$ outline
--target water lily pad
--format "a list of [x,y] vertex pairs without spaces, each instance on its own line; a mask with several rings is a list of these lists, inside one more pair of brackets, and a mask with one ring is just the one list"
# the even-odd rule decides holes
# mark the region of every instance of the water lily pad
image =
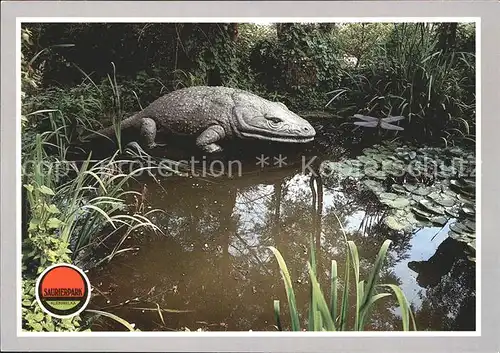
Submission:
[[454,218],[459,218],[459,214],[455,209],[451,208],[446,208],[445,210],[445,214]]
[[470,242],[471,240],[470,238],[464,235],[456,233],[452,231],[451,230],[448,234],[449,237],[455,240],[466,243]]
[[464,225],[469,232],[474,233],[476,229],[475,222],[468,220],[464,220],[462,224]]
[[370,180],[365,180],[364,179],[363,184],[371,190],[376,193],[383,192],[384,189],[380,182],[373,180],[368,179]]
[[412,192],[413,191],[417,188],[417,186],[412,184],[404,184],[404,188],[408,191]]
[[444,209],[440,206],[436,205],[432,202],[430,200],[424,199],[419,202],[419,204],[423,206],[424,208],[433,213],[440,215],[444,214]]
[[398,184],[394,184],[391,186],[392,190],[396,191],[396,192],[405,194],[407,192],[405,188],[402,186]]
[[363,155],[359,156],[356,158],[361,162],[365,164],[376,164],[376,162],[371,158],[367,156]]
[[448,220],[446,217],[438,216],[439,217],[434,217],[430,219],[431,222],[437,225],[442,226],[447,225],[445,224],[449,221]]
[[398,196],[397,194],[388,192],[383,192],[385,193],[382,193],[378,196],[382,199],[393,200],[397,198]]
[[371,158],[377,162],[381,163],[386,159],[386,155],[382,154],[374,154],[370,156],[372,157]]
[[406,229],[408,225],[403,222],[402,222],[395,217],[393,216],[389,216],[384,219],[385,224],[390,228],[394,230],[399,231]]
[[419,187],[412,191],[413,193],[418,195],[425,196],[431,193],[431,188]]
[[457,193],[449,188],[448,186],[444,185],[442,185],[441,188],[442,193],[450,197],[455,198],[457,195]]
[[458,234],[465,234],[469,233],[466,226],[465,226],[459,222],[454,222],[456,223],[451,224],[449,229]]
[[465,204],[471,205],[475,204],[475,201],[470,197],[466,196],[463,194],[458,194],[457,197],[457,199],[461,202]]
[[446,207],[450,207],[454,206],[455,202],[453,199],[444,195],[439,195],[442,197],[438,197],[434,199],[434,203],[435,202],[440,205]]
[[467,215],[468,216],[475,216],[475,210],[474,210],[471,208],[467,207],[463,207],[462,209],[463,213]]
[[416,202],[419,202],[424,199],[425,199],[425,197],[420,195],[413,194],[411,195],[412,199]]
[[418,219],[429,221],[433,216],[432,214],[416,207],[412,207],[412,211]]
[[352,160],[351,162],[350,160],[350,165],[354,168],[355,168],[359,169],[363,167],[364,164],[361,161],[357,160]]
[[382,171],[376,171],[372,170],[368,169],[370,170],[366,170],[365,173],[367,176],[383,180],[385,180],[387,177],[386,173]]
[[363,151],[364,154],[367,155],[371,155],[379,153],[379,151],[377,149],[373,148],[365,148]]
[[406,198],[398,197],[400,198],[397,198],[388,202],[388,203],[391,207],[399,209],[403,209],[410,205],[410,201]]

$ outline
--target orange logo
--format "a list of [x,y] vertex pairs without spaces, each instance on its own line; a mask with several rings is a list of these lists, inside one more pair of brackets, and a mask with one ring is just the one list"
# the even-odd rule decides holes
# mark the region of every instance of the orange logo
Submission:
[[50,267],[43,271],[39,277],[36,284],[36,299],[43,310],[50,315],[59,318],[66,318],[78,315],[87,306],[90,299],[90,283],[87,276],[82,270],[75,266],[70,264],[58,264]]

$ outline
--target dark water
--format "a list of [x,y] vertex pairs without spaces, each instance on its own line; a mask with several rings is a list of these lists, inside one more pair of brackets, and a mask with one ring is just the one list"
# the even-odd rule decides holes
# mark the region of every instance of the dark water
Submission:
[[[303,322],[307,319],[308,293],[309,288],[306,267],[311,236],[318,254],[318,273],[328,301],[329,293],[328,277],[331,260],[335,259],[339,265],[339,276],[343,275],[345,249],[342,234],[335,213],[343,223],[349,239],[355,241],[362,258],[362,275],[370,270],[379,249],[385,238],[393,241],[380,282],[399,284],[414,308],[418,330],[475,330],[475,268],[464,256],[462,246],[447,237],[448,227],[416,229],[408,234],[395,232],[383,224],[384,209],[374,196],[354,183],[330,178],[319,178],[303,172],[301,159],[289,157],[286,166],[260,169],[255,166],[255,158],[246,160],[243,177],[204,179],[196,178],[168,178],[158,184],[153,181],[147,182],[146,202],[149,208],[164,210],[154,216],[165,235],[137,234],[127,240],[121,248],[139,248],[118,255],[108,264],[94,268],[89,273],[91,282],[96,289],[90,306],[117,314],[143,330],[178,330],[186,327],[192,330],[274,330],[273,299],[280,299],[283,325],[288,324],[286,295],[276,260],[266,247],[273,246],[280,250],[290,270]],[[367,325],[367,330],[401,330],[396,302],[389,299],[380,301]],[[94,324],[93,330],[123,329],[107,320]],[[186,312],[163,311],[160,318],[157,307],[172,310],[190,310]]]

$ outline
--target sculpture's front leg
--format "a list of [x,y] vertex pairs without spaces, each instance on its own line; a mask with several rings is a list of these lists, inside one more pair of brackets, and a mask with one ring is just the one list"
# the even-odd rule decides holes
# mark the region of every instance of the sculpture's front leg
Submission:
[[224,139],[226,135],[223,127],[219,125],[212,125],[200,134],[196,140],[196,145],[203,150],[208,153],[213,153],[222,151],[222,147],[215,143],[216,142]]

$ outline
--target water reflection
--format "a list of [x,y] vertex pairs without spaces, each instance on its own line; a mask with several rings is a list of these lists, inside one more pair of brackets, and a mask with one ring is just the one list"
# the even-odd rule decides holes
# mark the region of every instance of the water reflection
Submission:
[[[337,260],[342,275],[345,250],[338,218],[345,227],[349,239],[354,240],[360,250],[362,275],[366,276],[384,239],[392,239],[393,243],[381,281],[400,285],[413,305],[419,330],[475,330],[474,270],[464,257],[458,245],[446,237],[447,229],[423,229],[407,234],[401,234],[390,229],[382,222],[385,212],[374,196],[353,182],[302,174],[295,166],[267,172],[256,171],[232,180],[170,179],[160,185],[153,183],[148,184],[150,206],[165,211],[157,216],[156,223],[161,225],[166,236],[142,234],[128,240],[129,246],[139,246],[139,252],[120,255],[109,264],[90,271],[91,281],[98,289],[92,302],[93,306],[114,312],[136,325],[142,330],[176,330],[183,327],[195,330],[201,327],[210,330],[274,330],[273,299],[280,299],[282,304],[283,324],[287,325],[286,297],[277,265],[266,246],[275,246],[280,250],[290,270],[303,321],[307,318],[308,288],[306,266],[309,239],[312,235],[318,254],[318,272],[323,288],[328,289],[327,279],[332,258]],[[373,312],[373,319],[367,329],[376,330],[401,330],[398,314],[393,301],[382,301]],[[164,312],[161,318],[156,310],[158,306],[163,309],[190,310],[194,312]],[[93,329],[112,329],[103,324]],[[127,300],[133,300],[126,305],[119,305]]]

